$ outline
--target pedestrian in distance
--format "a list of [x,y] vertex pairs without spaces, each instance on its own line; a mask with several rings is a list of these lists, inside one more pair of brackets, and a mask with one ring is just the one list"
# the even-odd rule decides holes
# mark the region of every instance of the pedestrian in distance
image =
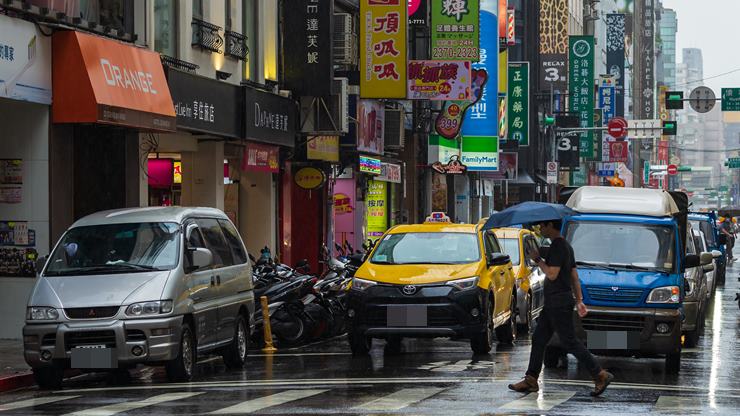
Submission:
[[735,237],[733,224],[731,219],[729,216],[725,216],[720,226],[720,230],[727,238],[727,242],[726,244],[728,260],[731,261],[734,259],[733,252],[735,241]]
[[561,221],[553,220],[540,223],[540,233],[552,242],[544,260],[534,248],[528,253],[546,275],[544,290],[544,308],[537,321],[533,335],[528,369],[523,380],[508,386],[511,390],[528,393],[539,391],[538,379],[543,363],[545,350],[554,333],[558,334],[561,343],[566,350],[576,356],[580,363],[588,369],[594,379],[595,387],[591,395],[595,397],[601,395],[612,381],[615,376],[600,367],[593,356],[576,337],[572,314],[575,306],[580,317],[585,317],[588,312],[583,300],[573,249],[561,234]]

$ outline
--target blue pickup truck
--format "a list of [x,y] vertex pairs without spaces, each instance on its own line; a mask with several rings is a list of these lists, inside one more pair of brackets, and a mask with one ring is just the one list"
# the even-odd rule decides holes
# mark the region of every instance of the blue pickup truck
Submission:
[[[688,200],[684,193],[671,193],[659,190],[610,187],[580,187],[573,192],[566,204],[579,213],[563,222],[563,234],[574,248],[584,301],[590,312],[582,320],[574,313],[577,335],[594,354],[601,355],[648,357],[664,357],[666,372],[676,373],[680,370],[682,323],[683,319],[682,304],[685,294],[685,273],[701,273],[701,264],[711,263],[711,254],[686,255]],[[545,366],[552,367],[567,356],[555,338],[548,347],[545,356]]]

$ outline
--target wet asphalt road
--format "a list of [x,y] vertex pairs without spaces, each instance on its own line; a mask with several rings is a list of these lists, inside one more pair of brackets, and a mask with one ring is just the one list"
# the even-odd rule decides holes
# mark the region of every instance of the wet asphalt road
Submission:
[[404,352],[398,355],[385,355],[383,349],[384,342],[376,340],[370,358],[353,358],[343,337],[292,350],[282,350],[271,357],[254,352],[244,372],[227,372],[218,358],[207,359],[200,365],[197,381],[187,384],[167,384],[162,368],[143,368],[132,372],[132,379],[124,384],[112,382],[102,375],[86,375],[66,382],[63,391],[47,392],[30,389],[0,395],[0,415],[169,415],[233,414],[308,415],[340,414],[469,415],[508,414],[591,415],[603,413],[612,415],[659,414],[740,414],[740,310],[734,298],[739,289],[740,266],[736,263],[728,270],[726,288],[719,288],[708,308],[705,332],[697,348],[683,350],[681,374],[670,376],[663,371],[663,359],[599,358],[600,364],[615,374],[615,381],[601,398],[592,398],[588,394],[592,387],[587,371],[578,367],[574,357],[570,357],[568,368],[545,369],[541,377],[541,392],[527,395],[507,391],[507,383],[520,379],[526,368],[530,347],[528,339],[519,339],[513,347],[498,346],[489,356],[473,357],[468,343],[443,340],[404,340]]

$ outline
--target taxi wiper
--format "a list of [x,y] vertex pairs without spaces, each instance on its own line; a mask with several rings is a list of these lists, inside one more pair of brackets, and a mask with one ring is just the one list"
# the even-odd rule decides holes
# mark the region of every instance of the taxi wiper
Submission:
[[609,264],[601,262],[594,262],[578,261],[575,263],[579,266],[584,266],[588,267],[601,269],[608,270],[616,272],[618,269],[614,267],[611,267]]

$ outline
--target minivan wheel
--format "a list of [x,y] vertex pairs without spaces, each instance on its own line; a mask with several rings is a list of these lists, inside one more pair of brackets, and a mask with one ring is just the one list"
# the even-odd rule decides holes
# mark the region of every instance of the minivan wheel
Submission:
[[191,381],[194,372],[196,360],[196,342],[189,324],[184,324],[182,330],[178,355],[175,359],[166,363],[166,371],[169,381],[176,382]]
[[245,318],[242,314],[239,314],[235,322],[234,338],[231,344],[223,350],[222,355],[225,366],[230,369],[240,369],[244,368],[247,359],[249,344],[249,335],[247,327],[247,322]]
[[33,368],[33,373],[35,381],[40,388],[46,390],[61,388],[64,370],[60,366],[54,365],[49,366]]

